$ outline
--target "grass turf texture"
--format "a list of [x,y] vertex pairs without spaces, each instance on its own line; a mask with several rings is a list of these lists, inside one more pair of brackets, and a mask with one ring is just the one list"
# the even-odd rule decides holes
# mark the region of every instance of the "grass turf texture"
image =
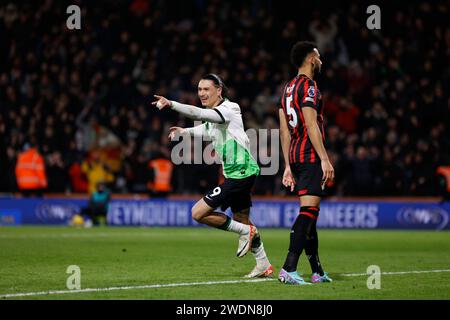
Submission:
[[[66,290],[67,277],[66,270],[69,265],[78,265],[81,270],[81,288],[105,288],[109,287],[216,281],[239,280],[255,266],[251,253],[241,259],[236,257],[237,235],[219,230],[208,228],[107,228],[78,229],[65,227],[0,227],[0,295],[14,293],[60,290]],[[277,281],[212,285],[122,290],[117,291],[77,293],[13,298],[20,299],[251,299],[450,299],[450,272],[395,275],[381,275],[381,290],[369,290],[366,285],[367,276],[344,277],[340,274],[355,273],[365,273],[368,265],[377,265],[385,272],[450,269],[450,232],[319,230],[320,251],[322,263],[335,282],[302,287],[283,285]],[[261,229],[261,233],[267,253],[274,267],[276,276],[282,265],[287,252],[289,229]],[[299,269],[309,281],[310,268],[304,254],[301,255]]]

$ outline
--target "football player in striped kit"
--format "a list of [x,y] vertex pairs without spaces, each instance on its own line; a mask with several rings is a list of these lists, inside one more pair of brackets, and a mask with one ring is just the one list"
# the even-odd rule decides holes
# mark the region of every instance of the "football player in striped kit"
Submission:
[[309,284],[297,272],[297,267],[300,256],[304,249],[312,270],[311,282],[316,283],[333,281],[323,270],[319,258],[318,250],[317,221],[320,209],[320,202],[327,181],[334,179],[334,170],[324,146],[323,107],[322,97],[313,78],[320,71],[322,63],[320,59],[320,54],[314,43],[303,41],[295,44],[291,51],[291,61],[298,70],[297,76],[289,81],[284,87],[279,107],[280,129],[280,135],[284,159],[286,165],[282,182],[299,196],[300,206],[299,214],[291,229],[289,251],[278,278],[283,283],[300,285]]

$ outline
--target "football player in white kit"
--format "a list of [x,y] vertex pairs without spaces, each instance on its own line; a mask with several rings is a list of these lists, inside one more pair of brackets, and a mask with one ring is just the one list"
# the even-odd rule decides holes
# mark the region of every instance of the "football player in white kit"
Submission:
[[[244,129],[240,107],[237,103],[231,101],[225,97],[227,89],[222,79],[217,74],[208,74],[199,81],[198,88],[198,96],[204,108],[183,104],[175,101],[171,101],[162,96],[154,95],[157,100],[151,103],[160,109],[169,108],[191,119],[205,121],[202,125],[189,128],[171,127],[169,137],[172,141],[179,134],[188,133],[193,136],[206,136],[211,139],[216,152],[220,157],[223,166],[224,182],[211,190],[192,207],[192,217],[198,222],[213,227],[239,234],[239,244],[237,252],[237,257],[244,257],[250,250],[256,259],[256,267],[244,277],[250,278],[263,277],[271,277],[273,273],[273,268],[268,259],[258,229],[251,223],[249,216],[251,203],[251,190],[260,171],[258,164],[251,154],[249,139]],[[220,212],[215,211],[219,206],[223,211],[230,207],[233,214],[232,218]]]

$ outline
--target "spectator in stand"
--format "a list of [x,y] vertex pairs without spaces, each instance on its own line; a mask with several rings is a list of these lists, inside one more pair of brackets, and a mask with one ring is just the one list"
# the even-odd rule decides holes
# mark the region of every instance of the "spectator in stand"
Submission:
[[359,112],[358,108],[353,105],[346,97],[342,97],[339,104],[339,108],[335,115],[335,123],[348,134],[354,133],[357,129],[357,120],[360,112]]
[[[328,118],[324,128],[335,127],[326,137],[327,149],[332,150],[340,164],[336,171],[336,195],[354,195],[351,185],[352,167],[346,154],[369,141],[367,156],[372,159],[376,195],[438,195],[428,175],[433,176],[438,166],[450,164],[450,100],[448,91],[450,50],[448,19],[450,5],[446,2],[427,3],[420,1],[399,6],[392,2],[383,5],[383,29],[376,31],[368,30],[360,15],[366,8],[356,1],[327,6],[310,2],[293,2],[287,11],[284,4],[268,0],[236,2],[186,0],[181,2],[140,0],[116,1],[110,6],[102,6],[94,1],[78,0],[83,11],[90,13],[82,18],[83,32],[68,32],[63,22],[67,17],[64,4],[52,0],[42,6],[38,1],[0,2],[0,134],[4,144],[0,156],[0,171],[8,173],[3,182],[5,191],[15,191],[15,179],[13,167],[27,137],[34,136],[44,158],[51,159],[50,155],[59,152],[67,165],[78,156],[83,156],[107,130],[114,134],[121,160],[113,170],[132,180],[128,167],[141,152],[147,160],[150,155],[145,145],[154,144],[159,148],[166,146],[161,140],[166,131],[162,123],[190,126],[190,121],[170,112],[162,113],[162,120],[146,107],[155,92],[192,105],[199,104],[192,92],[202,74],[213,72],[223,75],[230,88],[230,99],[239,96],[246,128],[263,128],[265,119],[276,116],[276,104],[283,86],[282,79],[290,78],[286,55],[293,42],[300,40],[315,40],[327,62],[317,80],[321,89]],[[193,173],[217,169],[200,164],[195,166],[184,165],[174,166],[173,193],[199,193],[207,182],[186,178]],[[284,188],[267,183],[257,191],[263,194],[284,194]],[[115,192],[132,192],[131,181],[120,181],[110,189]],[[379,186],[380,175],[388,177],[397,188],[390,190]],[[300,10],[311,12],[311,20],[298,21],[296,14]],[[111,135],[104,135],[97,143],[111,143]],[[70,176],[79,176],[76,165],[64,169],[76,171]],[[424,139],[428,145],[427,151],[417,142]],[[392,151],[389,155],[383,150],[387,144]]]
[[92,154],[92,158],[85,160],[82,164],[82,170],[86,175],[88,182],[88,193],[90,194],[94,193],[99,183],[111,184],[114,180],[114,176],[108,167],[101,159],[100,153],[95,150]]
[[69,173],[71,184],[71,188],[72,192],[77,193],[87,193],[88,189],[88,181],[85,173],[83,172],[81,164],[82,164],[81,156],[80,156],[70,165],[69,169]]
[[67,170],[64,163],[62,159],[61,153],[59,151],[55,151],[49,155],[47,159],[47,169],[46,169],[48,180],[48,192],[59,193],[65,193],[68,189],[69,185],[68,176]]
[[369,155],[368,150],[363,146],[359,146],[356,152],[356,156],[350,159],[351,179],[350,177],[351,194],[359,196],[370,196],[372,192],[374,183],[373,166],[373,159]]
[[316,19],[311,22],[309,27],[309,31],[313,36],[317,45],[318,50],[324,55],[334,50],[334,40],[336,36],[338,31],[337,22],[338,16],[334,13],[327,21],[323,21]]

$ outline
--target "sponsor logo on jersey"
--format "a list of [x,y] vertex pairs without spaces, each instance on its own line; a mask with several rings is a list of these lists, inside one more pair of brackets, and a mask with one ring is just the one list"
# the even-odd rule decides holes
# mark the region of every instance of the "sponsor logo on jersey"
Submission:
[[315,97],[316,91],[315,93],[315,88],[313,87],[309,87],[307,91],[308,96],[311,97]]

